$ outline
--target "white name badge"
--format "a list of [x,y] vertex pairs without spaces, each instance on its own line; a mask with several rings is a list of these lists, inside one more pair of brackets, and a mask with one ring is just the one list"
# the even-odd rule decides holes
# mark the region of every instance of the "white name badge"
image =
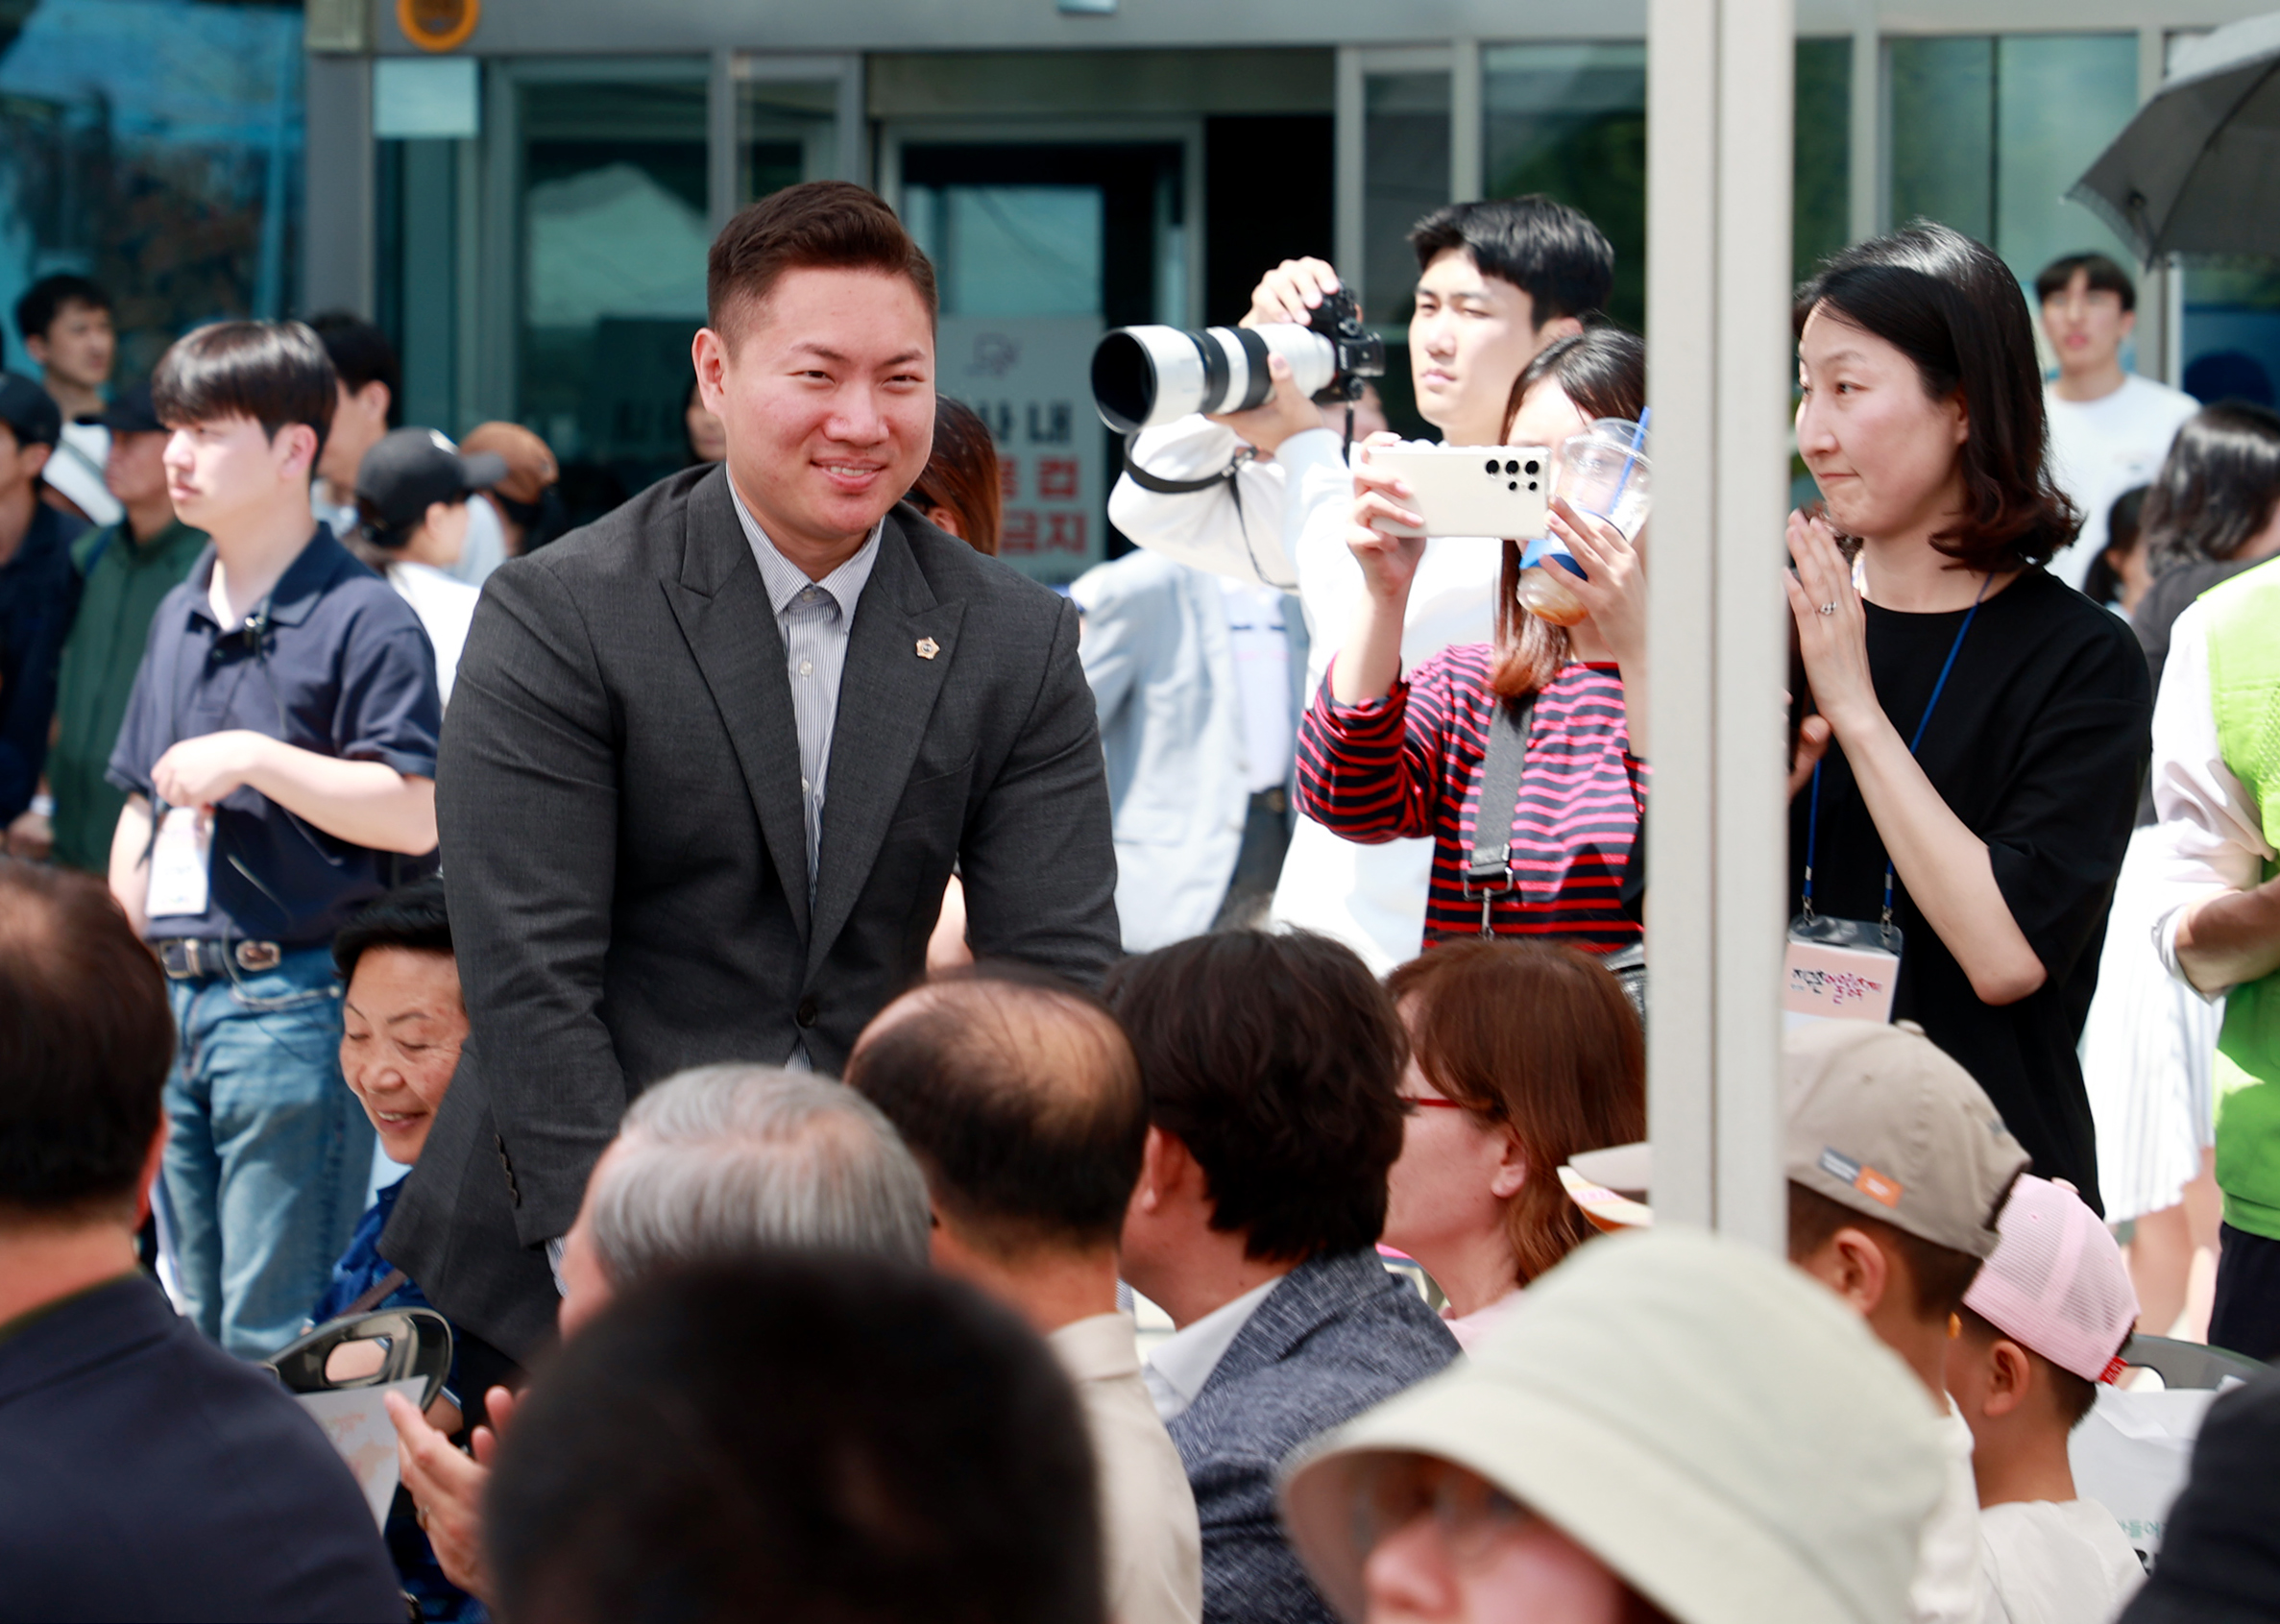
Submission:
[[170,807],[161,821],[153,846],[146,909],[149,918],[203,915],[208,908],[211,837],[211,812],[199,807]]
[[1790,1026],[1805,1020],[1844,1019],[1889,1023],[1901,958],[1902,933],[1896,926],[1816,915],[1794,919],[1789,930],[1784,970],[1783,1007]]

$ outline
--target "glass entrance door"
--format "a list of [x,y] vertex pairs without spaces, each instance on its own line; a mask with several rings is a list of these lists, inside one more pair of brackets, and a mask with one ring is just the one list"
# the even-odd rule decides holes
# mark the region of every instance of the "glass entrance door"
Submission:
[[973,141],[903,138],[893,144],[899,209],[936,267],[942,299],[937,390],[974,407],[990,426],[1000,456],[1005,505],[1000,556],[1039,580],[1064,584],[1112,552],[1104,502],[1117,467],[1115,445],[1091,407],[1089,357],[1103,331],[1113,327],[1156,321],[1186,323],[1191,283],[1186,192],[1187,141]]

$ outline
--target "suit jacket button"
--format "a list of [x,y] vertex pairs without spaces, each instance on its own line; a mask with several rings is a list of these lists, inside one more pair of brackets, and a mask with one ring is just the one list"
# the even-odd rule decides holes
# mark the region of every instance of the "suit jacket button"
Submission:
[[813,996],[802,998],[795,1011],[795,1022],[802,1029],[812,1028],[815,1023],[818,1013],[818,1007]]

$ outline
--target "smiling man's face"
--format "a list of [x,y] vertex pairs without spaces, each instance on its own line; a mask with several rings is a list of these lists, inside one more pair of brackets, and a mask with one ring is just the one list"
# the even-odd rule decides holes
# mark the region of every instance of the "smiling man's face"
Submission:
[[848,552],[908,491],[926,466],[933,441],[934,340],[933,317],[917,288],[905,277],[865,270],[805,268],[784,273],[761,302],[720,331],[699,333],[694,355],[703,403],[726,427],[728,470],[754,518],[787,556],[803,565]]

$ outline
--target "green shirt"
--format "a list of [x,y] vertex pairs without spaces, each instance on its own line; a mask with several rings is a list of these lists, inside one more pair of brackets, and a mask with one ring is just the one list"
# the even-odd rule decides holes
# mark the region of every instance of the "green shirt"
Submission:
[[126,798],[105,777],[158,606],[170,590],[184,579],[208,538],[176,521],[138,546],[123,520],[73,544],[73,564],[86,577],[81,603],[61,654],[57,705],[59,735],[47,760],[47,774],[57,806],[53,821],[55,861],[96,874],[107,873],[111,839]]

